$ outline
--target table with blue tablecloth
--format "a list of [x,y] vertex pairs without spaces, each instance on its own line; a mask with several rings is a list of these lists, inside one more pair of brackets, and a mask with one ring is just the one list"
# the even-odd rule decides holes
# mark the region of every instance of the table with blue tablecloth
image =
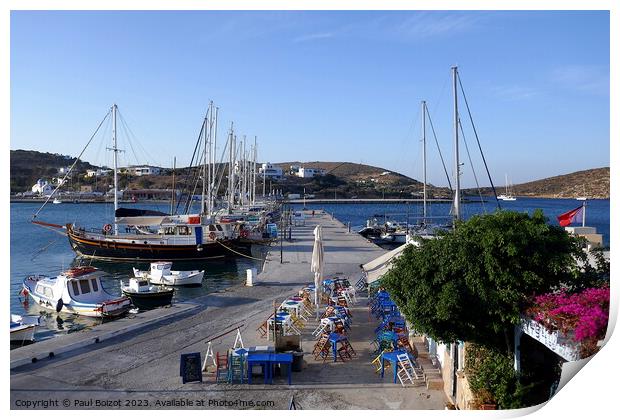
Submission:
[[331,333],[328,339],[332,346],[332,350],[335,363],[337,360],[337,345],[339,342],[348,341],[348,339],[346,335],[335,333]]
[[[397,383],[398,360],[397,356],[401,354],[408,354],[408,352],[404,350],[399,350],[391,352],[381,354],[381,377],[383,378],[384,376],[385,360],[391,362],[393,369],[393,383]],[[412,361],[413,359],[410,354],[409,357]]]
[[254,365],[260,365],[263,367],[264,381],[265,384],[269,383],[273,383],[273,367],[276,365],[288,365],[288,384],[291,385],[291,373],[292,369],[293,355],[289,353],[282,353],[278,354],[268,353],[257,353],[253,354],[250,354],[247,359],[248,365],[248,384],[252,384],[252,369]]

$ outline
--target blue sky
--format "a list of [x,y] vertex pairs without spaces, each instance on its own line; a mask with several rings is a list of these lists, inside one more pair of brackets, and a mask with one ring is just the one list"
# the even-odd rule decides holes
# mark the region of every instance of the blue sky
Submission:
[[[379,166],[421,179],[420,101],[426,99],[448,167],[453,167],[451,66],[457,64],[494,182],[503,186],[505,173],[513,183],[609,165],[609,13],[604,11],[464,12],[453,11],[395,12],[230,12],[200,11],[124,12],[12,11],[11,16],[11,147],[77,155],[114,101],[135,136],[121,158],[122,163],[148,163],[170,166],[174,155],[179,166],[188,165],[209,99],[220,107],[220,140],[223,144],[230,121],[234,121],[238,136],[259,137],[259,161],[349,161]],[[482,185],[488,185],[462,100],[461,111],[474,169]],[[84,157],[97,164],[111,164],[111,157],[105,150],[109,128],[104,128]],[[429,181],[437,185],[447,185],[433,139],[429,137]],[[474,186],[472,168],[461,144],[465,186]],[[121,143],[127,140],[121,130]]]

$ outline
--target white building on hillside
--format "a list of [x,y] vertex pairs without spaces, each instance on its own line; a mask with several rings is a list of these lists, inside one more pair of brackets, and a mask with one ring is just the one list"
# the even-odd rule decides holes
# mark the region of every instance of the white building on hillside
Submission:
[[305,178],[310,178],[316,176],[321,176],[325,174],[325,169],[317,168],[309,168],[299,167],[297,174],[298,177]]
[[283,169],[270,163],[263,163],[259,169],[259,172],[260,176],[264,176],[268,178],[281,179],[283,176]]
[[39,179],[36,184],[33,185],[31,189],[32,193],[37,194],[42,196],[46,196],[50,195],[53,191],[54,187],[45,180]]
[[86,177],[99,177],[107,174],[111,172],[111,170],[107,169],[98,169],[94,170],[87,170]]
[[145,165],[138,166],[129,166],[118,170],[122,173],[125,172],[135,176],[152,175],[159,175],[161,172],[161,168],[153,166]]

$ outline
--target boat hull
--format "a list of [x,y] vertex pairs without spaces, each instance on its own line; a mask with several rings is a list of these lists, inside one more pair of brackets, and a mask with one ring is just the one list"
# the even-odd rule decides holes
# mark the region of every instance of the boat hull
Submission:
[[148,310],[163,306],[167,306],[171,304],[174,291],[173,289],[169,290],[154,292],[142,292],[142,293],[123,290],[122,293],[129,298],[134,306],[143,310]]
[[72,231],[68,231],[68,239],[73,250],[79,255],[90,258],[113,261],[150,261],[169,260],[173,261],[217,259],[234,254],[227,248],[237,248],[237,241],[233,240],[195,245],[165,245],[116,242],[112,239],[101,240],[85,239],[76,234]]
[[36,327],[35,325],[23,325],[16,328],[12,328],[10,334],[10,342],[33,342],[35,333]]
[[[59,311],[62,312],[84,316],[100,318],[115,318],[123,315],[130,310],[131,303],[128,298],[116,298],[109,296],[113,299],[98,303],[84,303],[71,300],[63,304]],[[23,289],[27,292],[27,296],[31,297],[35,303],[45,309],[58,312],[59,300],[40,295],[35,292],[36,281],[32,281],[25,279],[23,285]]]
[[171,286],[201,286],[204,276],[204,271],[201,271],[187,276],[171,275],[166,275],[159,278],[155,277],[150,277],[149,279],[152,284]]

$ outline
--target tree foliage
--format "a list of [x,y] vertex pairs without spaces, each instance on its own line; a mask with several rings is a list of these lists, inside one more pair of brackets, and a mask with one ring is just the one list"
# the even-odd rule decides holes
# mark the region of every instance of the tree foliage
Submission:
[[513,326],[519,322],[522,309],[528,298],[555,290],[563,284],[571,283],[579,275],[575,256],[581,252],[577,242],[560,227],[549,225],[542,212],[538,209],[532,216],[512,211],[501,211],[488,215],[475,216],[467,221],[459,223],[454,231],[446,232],[440,239],[426,240],[421,247],[408,246],[393,268],[384,276],[382,282],[415,329],[443,342],[468,341],[491,347],[509,349]]

